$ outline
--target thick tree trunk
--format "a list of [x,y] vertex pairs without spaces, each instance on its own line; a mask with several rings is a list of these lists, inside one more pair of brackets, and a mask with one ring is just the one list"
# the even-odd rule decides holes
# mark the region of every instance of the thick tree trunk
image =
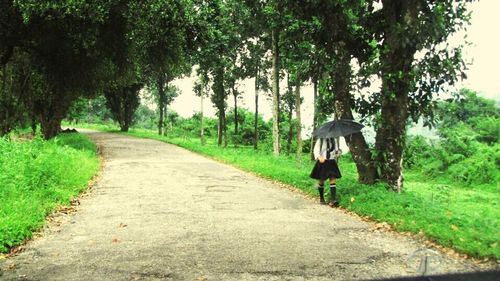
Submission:
[[46,140],[50,139],[56,136],[61,130],[61,123],[66,113],[69,108],[70,101],[64,99],[64,94],[54,94],[54,93],[43,98],[45,99],[36,101],[35,107],[35,111],[40,123],[43,136]]
[[259,69],[257,68],[255,80],[255,86],[254,84],[255,90],[255,106],[254,125],[254,149],[257,149],[258,147],[258,136],[259,138],[258,131],[258,111],[259,91]]
[[296,122],[297,126],[296,133],[297,148],[296,155],[298,159],[300,159],[302,154],[302,147],[301,126],[302,128],[301,119],[301,104],[300,83],[300,79],[297,79],[297,84],[295,90],[295,100]]
[[36,135],[36,131],[37,127],[36,117],[33,115],[31,118],[31,123],[32,135],[34,136]]
[[408,96],[412,79],[412,64],[414,55],[417,47],[407,43],[401,36],[401,28],[411,28],[418,17],[418,8],[419,2],[415,0],[402,1],[388,0],[382,0],[383,6],[382,12],[387,23],[383,42],[381,58],[381,67],[382,83],[381,122],[378,127],[376,137],[377,163],[381,172],[381,178],[387,182],[393,191],[401,192],[403,186],[402,157],[406,134],[406,124],[408,117]]
[[273,155],[279,155],[280,151],[279,121],[279,67],[279,50],[278,43],[279,33],[275,28],[272,31],[272,85],[272,93],[273,105],[272,109],[273,117]]
[[159,116],[158,129],[158,133],[159,135],[163,135],[164,131],[164,116],[165,96],[165,81],[163,77],[163,74],[160,74],[158,78],[157,84],[159,97],[158,102],[159,100],[158,108],[159,106]]
[[[350,62],[350,57],[346,50],[339,51],[338,66],[332,74],[333,88],[335,95],[335,107],[336,117],[339,119],[348,119],[353,120],[353,114],[351,109],[352,101],[350,90],[351,90],[351,83],[350,81],[352,73]],[[378,177],[376,166],[372,158],[370,150],[362,134],[360,133],[356,133],[345,138],[347,144],[351,152],[358,171],[358,181],[362,183],[373,184]]]
[[41,125],[41,127],[44,139],[47,140],[52,138],[56,136],[61,130],[61,123],[63,118],[58,117],[58,118],[46,116],[41,117],[41,119],[44,119],[40,121]]
[[120,131],[123,132],[128,132],[129,128],[129,124],[125,123],[121,126]]
[[214,94],[213,100],[217,108],[218,112],[219,121],[218,128],[218,146],[222,146],[224,143],[224,147],[228,146],[227,145],[227,141],[225,115],[225,105],[224,80],[223,81],[224,73],[224,69],[221,67],[219,67],[216,72],[216,74],[214,78],[214,82],[213,86]]

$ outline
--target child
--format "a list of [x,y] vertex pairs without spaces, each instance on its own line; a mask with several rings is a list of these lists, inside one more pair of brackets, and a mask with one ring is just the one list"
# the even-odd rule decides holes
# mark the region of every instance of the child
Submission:
[[336,160],[342,153],[340,149],[338,149],[334,139],[332,137],[327,139],[318,139],[315,144],[314,149],[314,156],[317,161],[309,177],[319,180],[318,187],[320,198],[320,204],[326,204],[324,197],[324,183],[326,179],[329,179],[330,189],[330,201],[329,205],[332,207],[338,206],[338,202],[336,199],[336,179],[341,178],[341,174]]

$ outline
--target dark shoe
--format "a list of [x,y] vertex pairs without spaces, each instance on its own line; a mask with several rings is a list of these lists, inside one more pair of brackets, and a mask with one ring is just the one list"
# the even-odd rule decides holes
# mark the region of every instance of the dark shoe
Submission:
[[327,204],[325,200],[324,199],[320,199],[320,205],[326,205]]
[[337,207],[339,206],[339,202],[336,200],[330,202],[329,203],[328,205],[333,208]]

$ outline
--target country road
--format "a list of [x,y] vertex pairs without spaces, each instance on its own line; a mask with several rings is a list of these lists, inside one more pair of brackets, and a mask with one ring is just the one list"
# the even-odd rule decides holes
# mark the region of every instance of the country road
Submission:
[[[21,253],[0,262],[0,280],[382,280],[420,275],[417,271],[421,259],[415,251],[425,248],[421,242],[394,233],[371,230],[373,225],[338,210],[322,206],[298,193],[291,192],[265,180],[175,146],[157,141],[130,137],[118,134],[85,131],[102,149],[105,161],[99,180],[87,195],[81,198],[75,212],[56,214],[42,236],[29,242]],[[484,266],[438,254],[430,263],[434,274],[446,275],[431,280],[493,280],[495,273],[473,277],[463,272],[477,272],[487,270]],[[410,280],[429,280],[417,278]]]

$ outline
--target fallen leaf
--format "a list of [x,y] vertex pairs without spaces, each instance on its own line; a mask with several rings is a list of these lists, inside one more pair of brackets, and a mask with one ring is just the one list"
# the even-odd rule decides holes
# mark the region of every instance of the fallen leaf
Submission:
[[122,228],[127,227],[127,224],[120,223],[119,227]]
[[355,198],[353,197],[352,196],[350,200],[351,202],[351,203],[355,201]]
[[456,231],[457,229],[458,231],[459,227],[455,225],[451,225],[451,228]]
[[112,241],[112,243],[118,243],[121,241],[119,240],[116,238],[115,237]]
[[491,248],[496,248],[498,246],[498,242],[496,242],[491,244],[490,245]]

